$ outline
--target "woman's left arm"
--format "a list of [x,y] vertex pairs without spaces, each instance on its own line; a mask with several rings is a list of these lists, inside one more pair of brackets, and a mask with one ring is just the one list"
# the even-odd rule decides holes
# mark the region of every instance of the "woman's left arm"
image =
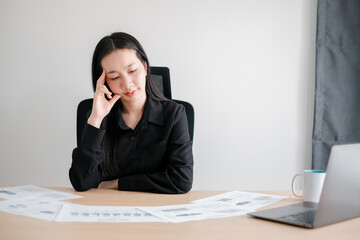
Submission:
[[186,114],[184,106],[181,105],[177,110],[174,118],[174,122],[169,138],[167,153],[168,162],[166,164],[164,170],[151,173],[146,173],[129,176],[120,177],[118,181],[118,190],[132,190],[153,192],[162,193],[185,193],[191,190],[193,179],[193,162],[192,143],[190,139]]

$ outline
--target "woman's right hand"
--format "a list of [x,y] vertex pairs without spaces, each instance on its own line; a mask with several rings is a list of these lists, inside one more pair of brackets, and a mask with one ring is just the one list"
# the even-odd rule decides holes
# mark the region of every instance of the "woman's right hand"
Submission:
[[[112,94],[105,85],[105,71],[104,69],[101,75],[97,81],[96,88],[94,95],[92,110],[90,117],[89,117],[87,123],[97,128],[100,128],[101,123],[104,118],[110,111],[116,102],[120,99],[120,95],[115,94],[113,97]],[[106,99],[105,95],[107,96],[109,100]]]

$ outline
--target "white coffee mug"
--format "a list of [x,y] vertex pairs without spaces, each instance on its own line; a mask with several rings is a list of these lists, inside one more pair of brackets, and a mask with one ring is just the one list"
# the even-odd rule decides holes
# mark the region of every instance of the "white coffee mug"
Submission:
[[[311,202],[319,202],[322,189],[322,188],[326,174],[326,172],[322,170],[304,170],[304,172],[299,174],[297,174],[293,177],[292,182],[292,191],[295,196],[304,200],[302,201]],[[297,194],[294,186],[295,180],[298,176],[302,176],[302,195]]]

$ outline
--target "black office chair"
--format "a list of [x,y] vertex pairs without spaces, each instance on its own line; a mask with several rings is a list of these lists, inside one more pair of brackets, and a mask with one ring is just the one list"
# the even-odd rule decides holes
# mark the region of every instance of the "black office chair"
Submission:
[[150,67],[151,73],[151,77],[159,91],[167,98],[170,99],[179,104],[182,104],[185,108],[187,116],[190,139],[193,140],[194,128],[194,109],[192,105],[188,102],[185,101],[172,99],[171,88],[170,73],[169,68],[165,67],[156,67],[152,66]]
[[[194,118],[195,118],[193,106],[188,102],[180,100],[176,100],[172,99],[171,91],[170,78],[170,73],[168,67],[150,67],[151,72],[151,76],[155,84],[159,90],[166,98],[170,99],[179,104],[182,104],[185,108],[187,116],[189,132],[191,141],[193,140],[194,130]],[[93,100],[91,97],[90,99],[86,99],[80,102],[77,109],[77,145],[79,146],[81,141],[82,133],[87,119],[90,114],[92,108],[92,104]]]
[[170,78],[170,73],[169,68],[165,67],[152,67],[151,65],[150,69],[151,73],[151,77],[157,88],[166,98],[171,99],[172,99],[171,89]]
[[187,117],[189,133],[191,141],[193,141],[194,129],[194,117],[195,119],[194,109],[192,105],[188,102],[180,100],[177,100],[173,99],[173,101],[179,104],[182,104],[185,108],[186,113]]

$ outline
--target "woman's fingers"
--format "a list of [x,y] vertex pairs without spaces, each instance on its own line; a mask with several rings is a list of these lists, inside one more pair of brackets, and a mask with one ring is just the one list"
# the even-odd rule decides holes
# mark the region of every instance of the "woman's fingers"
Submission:
[[108,98],[109,99],[111,99],[113,97],[112,94],[113,96],[112,92],[109,91],[106,86],[104,86],[105,88],[104,92]]
[[113,95],[113,93],[109,90],[107,86],[105,86],[105,70],[103,70],[103,72],[97,81],[96,90],[94,94],[94,99],[93,103],[92,112],[88,120],[88,123],[98,128],[100,125],[103,119],[110,111],[116,102],[120,99],[120,95]]
[[112,106],[120,99],[120,95],[116,94],[109,100],[109,102]]
[[105,85],[105,77],[106,73],[104,69],[101,75],[97,81],[97,85],[96,92],[103,94],[105,94],[109,100],[110,99],[112,98],[112,94],[109,90]]
[[[105,75],[106,73],[104,69],[96,84],[96,89],[94,95],[94,99],[92,109],[92,111],[88,119],[88,124],[89,124],[97,128],[99,128],[105,116],[109,113],[116,102],[120,99],[120,95],[115,94],[113,97],[113,93],[109,90],[107,86],[105,86]],[[98,186],[101,187],[102,185]]]
[[97,88],[102,88],[100,87],[104,86],[105,82],[105,75],[106,73],[104,69],[101,75],[97,81]]
[[98,91],[99,93],[104,94],[109,98],[107,99],[111,99],[113,94],[109,90],[104,84]]

